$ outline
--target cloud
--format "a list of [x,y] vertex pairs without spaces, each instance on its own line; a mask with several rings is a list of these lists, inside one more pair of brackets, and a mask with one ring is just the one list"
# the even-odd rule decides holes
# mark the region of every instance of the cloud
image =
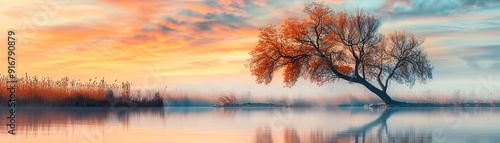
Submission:
[[164,25],[158,24],[159,30],[163,32],[167,32],[174,31],[176,30]]
[[456,13],[461,13],[471,11],[475,11],[494,8],[500,5],[500,1],[494,0],[411,0],[413,1],[407,0],[386,0],[386,2],[381,9],[383,11],[387,11],[393,13],[393,16],[400,17],[416,16],[433,15],[450,15]]
[[411,4],[409,0],[386,0],[385,4],[383,6],[383,10],[391,12],[393,12],[396,7],[403,6],[409,8],[411,7]]
[[[266,6],[268,4],[268,0],[218,0],[217,4],[222,5],[228,6],[239,7],[243,8],[246,7],[250,5],[259,6]],[[210,0],[206,0],[206,3],[215,2],[215,1]]]
[[[245,17],[243,16],[238,16],[233,14],[221,13],[211,13],[203,14],[197,13],[190,11],[186,11],[185,15],[197,20],[191,21],[183,21],[183,25],[187,25],[200,32],[205,31],[214,31],[215,29],[228,30],[223,28],[226,28],[235,29],[235,28],[248,26],[248,24],[246,24]],[[173,22],[176,23],[176,20],[171,19],[169,22]]]
[[218,21],[232,25],[236,27],[241,26],[246,26],[246,19],[247,17],[239,15],[228,13],[209,13],[202,16],[202,17],[208,20],[213,20]]
[[[172,77],[181,76],[189,78],[221,74],[221,78],[226,74],[248,71],[244,66],[248,58],[248,51],[255,46],[258,39],[258,28],[268,24],[281,25],[284,19],[291,17],[302,19],[307,17],[303,11],[305,1],[297,0],[292,1],[276,0],[190,0],[184,1],[170,0],[166,1],[162,0],[132,1],[106,0],[102,1],[88,1],[85,6],[76,4],[62,7],[48,25],[38,26],[39,33],[35,38],[21,43],[19,50],[22,68],[34,74],[42,74],[57,77],[62,75],[66,76],[83,77],[99,75],[112,78],[127,79],[133,77],[139,79],[148,75],[147,69],[158,65],[162,71],[156,75]],[[499,44],[500,20],[499,1],[491,0],[402,0],[369,1],[348,0],[324,0],[336,10],[346,10],[351,11],[359,7],[374,15],[385,14],[392,16],[392,20],[383,22],[381,32],[406,28],[420,36],[426,36],[425,46],[430,58],[445,61],[441,62],[434,61],[436,69],[446,66],[446,70],[462,70],[466,67],[489,70],[500,69],[498,55]],[[34,15],[33,11],[16,12],[18,9],[1,9],[2,13],[9,15],[7,21],[21,17]],[[40,9],[38,4],[28,1],[26,5],[18,6],[23,9]],[[207,80],[218,80],[222,83],[231,80],[220,78],[208,79],[204,81],[197,78],[197,82],[207,82]],[[245,77],[253,83],[253,78]],[[308,2],[322,0],[308,0]],[[240,77],[244,75],[233,76]]]
[[483,46],[463,49],[462,52],[461,58],[465,61],[466,61],[468,65],[476,69],[480,70],[485,69],[500,69],[500,68],[498,68],[498,65],[500,65],[500,45],[490,45],[486,46]]
[[141,34],[138,34],[134,35],[134,38],[140,40],[145,40],[143,41],[147,40],[150,40],[157,39],[156,36],[150,36]]

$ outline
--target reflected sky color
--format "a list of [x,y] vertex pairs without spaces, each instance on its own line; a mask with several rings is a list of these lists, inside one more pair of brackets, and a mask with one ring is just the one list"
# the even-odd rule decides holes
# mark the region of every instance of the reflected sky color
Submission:
[[[439,142],[498,142],[500,127],[496,122],[500,115],[500,111],[496,108],[420,108],[416,109],[402,108],[381,109],[345,108],[327,108],[323,107],[313,108],[218,108],[204,107],[200,108],[172,107],[162,109],[102,108],[20,108],[17,119],[18,131],[16,136],[1,134],[3,141],[20,143],[37,142],[73,142],[77,143],[116,142],[238,142],[242,143],[265,142],[283,143],[298,142],[339,142],[343,143],[356,142]],[[6,122],[4,118],[0,118],[0,122]],[[0,132],[5,132],[5,128],[0,128]],[[2,111],[7,111],[6,107]]]
[[[96,77],[103,77],[111,81],[115,79],[134,82],[133,88],[160,88],[164,87],[205,91],[222,90],[251,91],[257,94],[271,93],[294,94],[308,93],[313,94],[323,93],[359,91],[364,87],[350,85],[344,82],[319,87],[306,81],[301,81],[292,89],[283,88],[281,75],[277,75],[275,81],[268,86],[256,85],[248,69],[244,65],[249,57],[248,53],[257,43],[258,28],[268,24],[279,24],[288,17],[305,18],[303,11],[305,1],[257,0],[166,0],[151,0],[138,2],[130,0],[121,1],[115,0],[78,0],[72,1],[54,0],[43,2],[28,0],[19,0],[15,2],[0,1],[0,11],[3,15],[0,25],[2,32],[13,28],[22,38],[18,40],[18,72],[60,78],[64,76],[83,80]],[[384,33],[399,29],[405,29],[427,38],[424,45],[435,68],[434,80],[425,85],[416,85],[412,91],[448,91],[459,89],[470,92],[492,88],[499,89],[500,55],[500,2],[493,0],[388,0],[376,1],[354,0],[324,0],[335,10],[343,10],[352,11],[359,7],[374,15],[380,16],[383,21],[380,31]],[[393,86],[392,89],[410,89],[403,86]],[[4,53],[0,58],[6,58]]]

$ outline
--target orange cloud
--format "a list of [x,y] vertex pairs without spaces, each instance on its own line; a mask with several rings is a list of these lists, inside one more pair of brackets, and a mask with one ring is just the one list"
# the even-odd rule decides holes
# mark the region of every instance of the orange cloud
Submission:
[[[245,0],[193,1],[169,1],[149,0],[140,2],[129,0],[122,1],[116,0],[105,0],[101,1],[89,1],[84,4],[65,5],[53,16],[47,25],[37,25],[38,34],[34,38],[27,40],[20,40],[19,45],[20,70],[35,74],[51,76],[55,78],[62,76],[72,76],[76,78],[99,77],[128,79],[133,77],[137,79],[150,75],[148,69],[157,67],[161,70],[151,75],[156,76],[172,77],[177,76],[189,77],[235,73],[247,70],[244,65],[249,57],[248,51],[255,46],[258,39],[258,28],[268,24],[280,25],[283,20],[289,17],[304,18],[303,1],[279,1],[271,3],[266,0],[259,0],[251,1]],[[474,21],[499,16],[495,13],[484,14],[479,12],[468,15],[460,15],[457,11],[456,15],[444,16],[435,15],[394,19],[388,22],[383,23],[381,31],[384,32],[411,26],[444,23],[450,26],[449,22],[456,21]],[[454,38],[458,41],[470,40],[471,35],[485,39],[498,37],[494,30],[488,30],[479,31],[460,35],[456,34],[445,38],[441,36],[428,36],[425,44],[432,58],[441,59],[450,57],[449,49],[454,45],[444,45],[440,42]],[[42,9],[34,1],[22,1],[12,5],[0,7],[0,12],[7,15],[5,21],[13,21],[0,23],[0,27],[14,27],[23,24],[22,18],[17,18],[25,16],[29,18]],[[379,4],[379,9],[390,10],[395,5],[409,6],[411,2],[399,0],[388,0],[385,5]],[[338,0],[331,0],[325,2],[339,5],[347,1]],[[426,34],[433,33],[415,27],[417,33]],[[18,7],[27,10],[18,11]],[[359,1],[348,1],[355,3]],[[5,58],[4,54],[0,58]]]

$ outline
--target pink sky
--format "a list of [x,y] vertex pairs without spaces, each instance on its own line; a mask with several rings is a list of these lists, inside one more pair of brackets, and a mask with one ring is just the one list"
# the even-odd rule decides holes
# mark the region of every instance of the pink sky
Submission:
[[[69,1],[55,0],[39,3],[33,0],[19,0],[15,2],[0,2],[0,11],[3,16],[0,25],[2,31],[15,30],[18,35],[18,72],[42,76],[49,76],[56,79],[66,76],[76,79],[104,78],[110,81],[132,81],[134,88],[162,88],[166,85],[170,88],[189,89],[205,91],[218,90],[250,91],[258,93],[277,93],[300,94],[333,93],[333,91],[357,91],[364,88],[341,82],[318,87],[306,81],[300,81],[293,89],[285,88],[280,75],[268,86],[256,84],[248,69],[245,65],[249,57],[248,52],[255,46],[258,39],[258,28],[268,24],[280,25],[283,20],[290,17],[305,18],[303,11],[305,1],[255,0],[203,0],[163,1],[149,0],[140,2],[129,0],[122,1],[114,0],[81,0]],[[412,90],[447,90],[461,89],[472,91],[483,87],[499,89],[500,60],[496,54],[500,54],[500,12],[498,1],[479,1],[451,0],[436,1],[410,0],[365,1],[353,0],[327,0],[326,3],[332,6],[334,10],[353,10],[359,7],[383,18],[382,33],[399,29],[406,29],[426,38],[424,45],[435,68],[434,79],[427,85],[417,85]],[[404,86],[395,86],[395,89],[410,89]],[[6,59],[6,54],[2,54],[0,58]]]

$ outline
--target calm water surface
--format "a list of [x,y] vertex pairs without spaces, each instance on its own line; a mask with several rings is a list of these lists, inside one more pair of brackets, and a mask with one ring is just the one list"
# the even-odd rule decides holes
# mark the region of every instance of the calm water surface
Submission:
[[402,108],[380,109],[314,107],[310,108],[228,108],[198,107],[171,107],[157,109],[133,108],[17,108],[16,125],[16,136],[7,134],[7,125],[8,108],[0,108],[0,123],[4,126],[0,128],[0,143],[30,143],[35,142],[60,143],[105,143],[109,142],[128,143],[170,142],[175,143],[185,142],[242,143],[292,143],[337,142],[341,143],[358,142],[398,142],[421,143],[433,142],[472,143],[483,142],[500,143],[500,108],[479,108],[474,107],[462,108]]

